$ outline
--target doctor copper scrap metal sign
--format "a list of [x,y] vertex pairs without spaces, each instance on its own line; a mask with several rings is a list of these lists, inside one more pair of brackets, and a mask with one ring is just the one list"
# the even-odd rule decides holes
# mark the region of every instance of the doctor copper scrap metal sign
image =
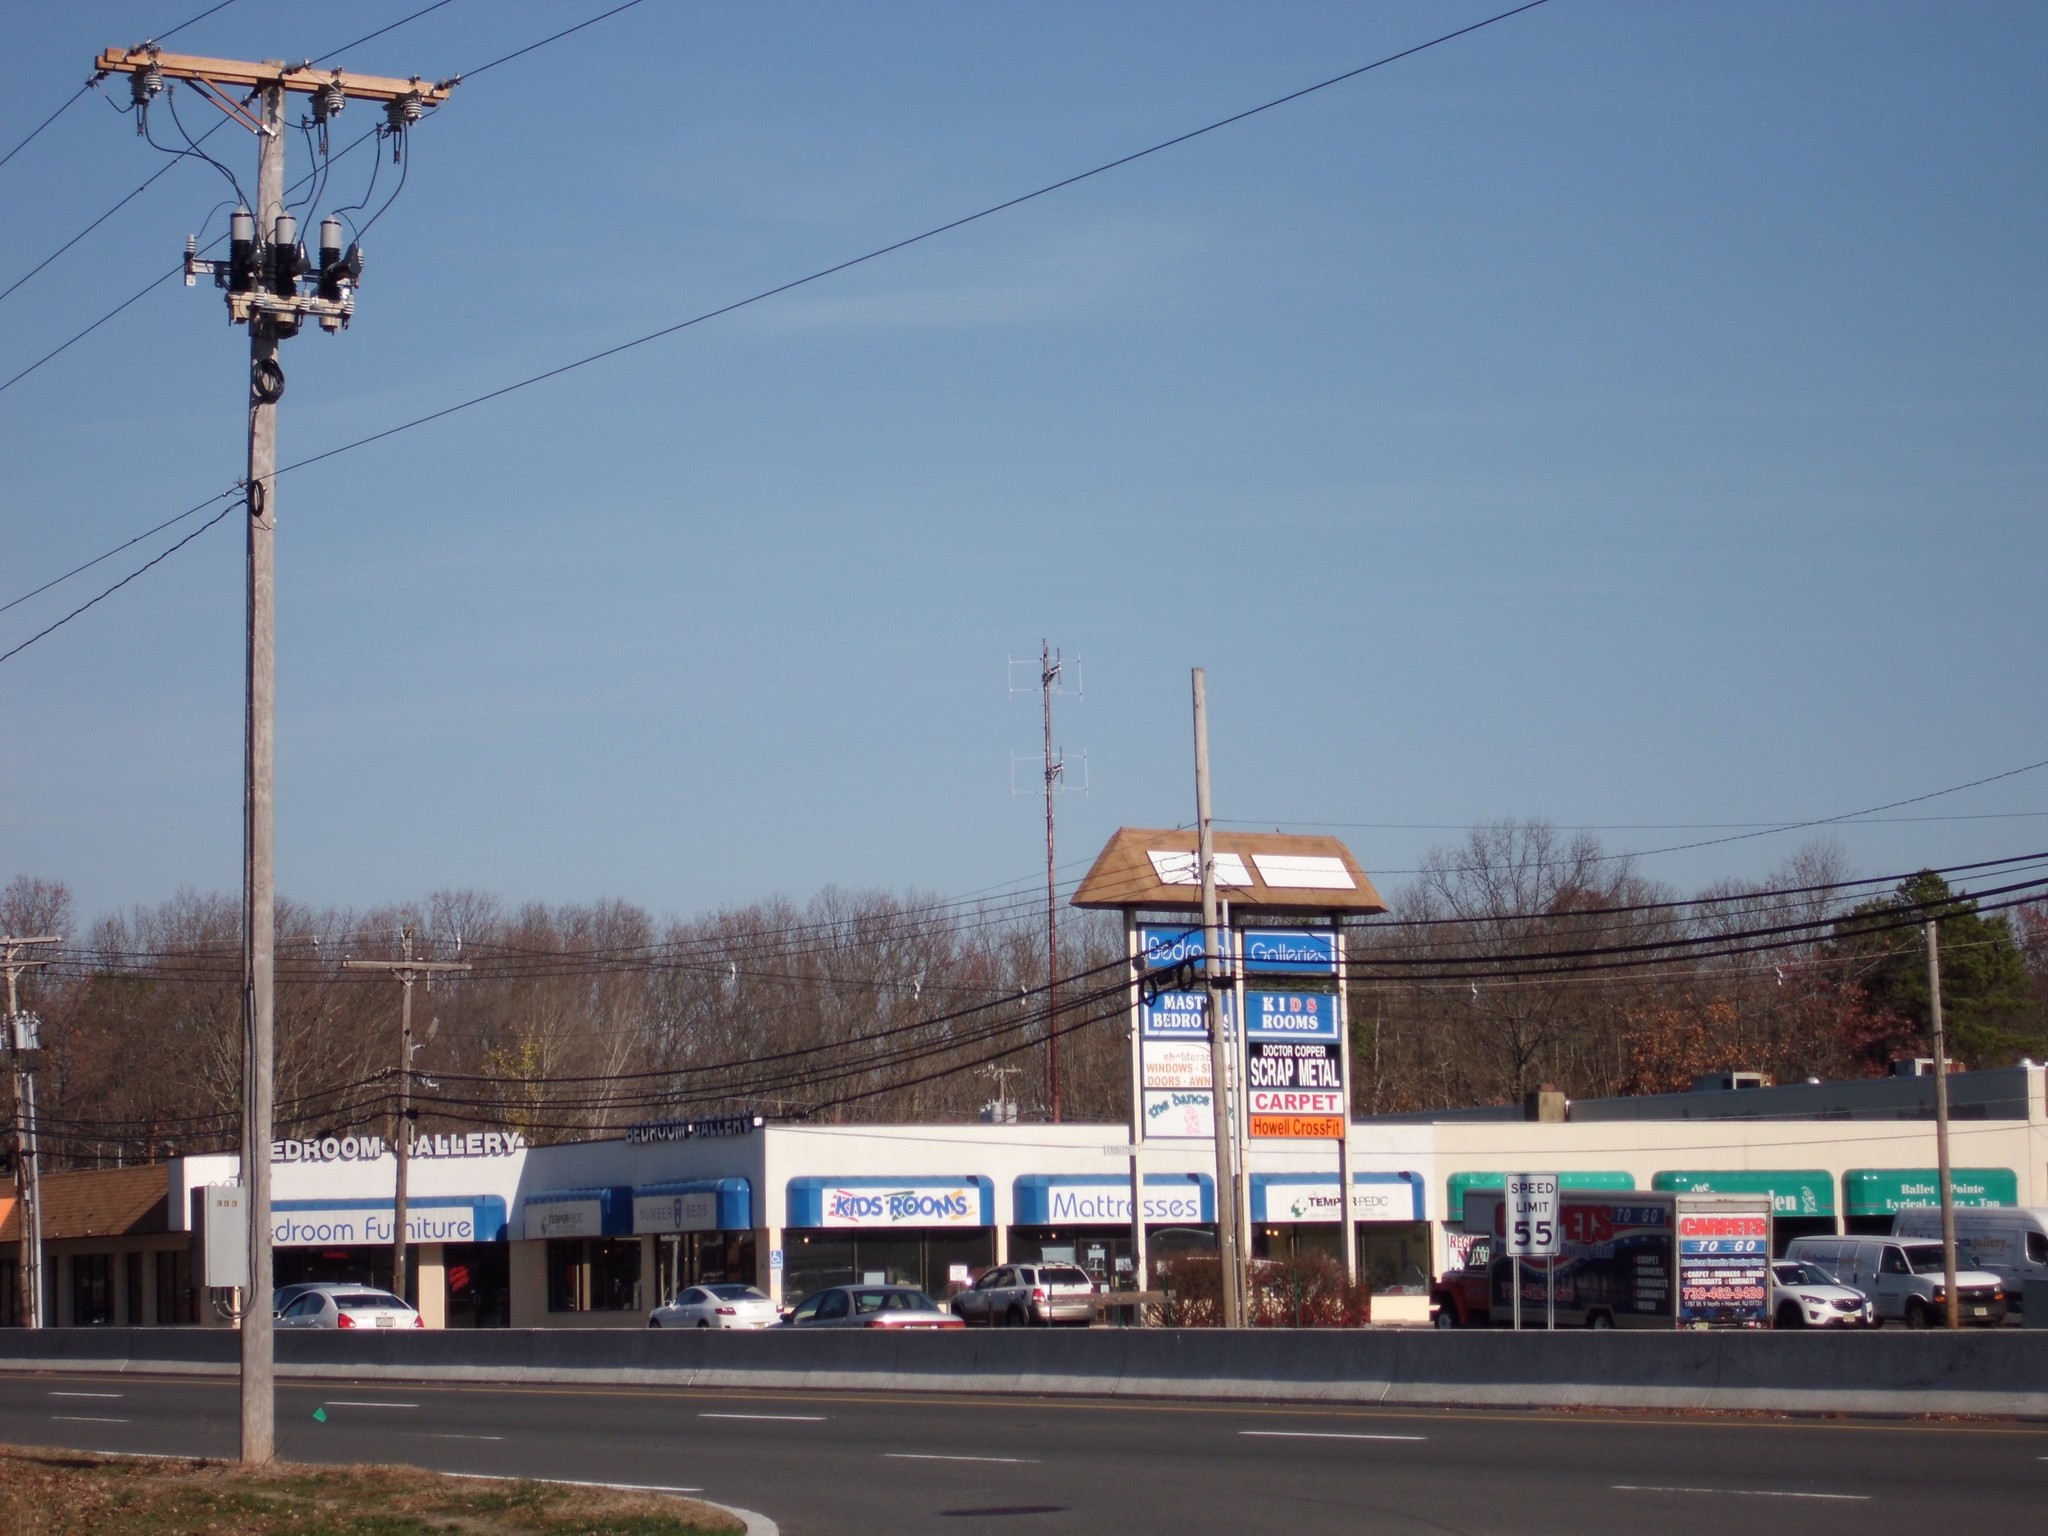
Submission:
[[1329,994],[1253,992],[1246,995],[1246,1075],[1248,1130],[1253,1138],[1341,1138],[1345,1133],[1345,1098],[1342,1058],[1335,998]]

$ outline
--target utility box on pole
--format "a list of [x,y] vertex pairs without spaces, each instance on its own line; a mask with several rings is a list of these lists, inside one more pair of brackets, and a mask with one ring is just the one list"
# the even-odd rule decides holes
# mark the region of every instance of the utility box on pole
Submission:
[[[203,1191],[202,1213],[203,1285],[210,1289],[233,1289],[247,1293],[250,1275],[246,1190],[239,1186],[207,1186]],[[255,1298],[245,1298],[245,1310],[258,1304]],[[267,1308],[268,1297],[261,1302]]]

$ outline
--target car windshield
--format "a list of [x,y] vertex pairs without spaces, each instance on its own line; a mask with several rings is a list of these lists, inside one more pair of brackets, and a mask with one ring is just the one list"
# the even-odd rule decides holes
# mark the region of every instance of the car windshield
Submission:
[[1944,1249],[1938,1244],[1908,1246],[1905,1251],[1913,1272],[1917,1274],[1941,1274],[1945,1271]]
[[882,1311],[934,1311],[939,1310],[934,1302],[920,1291],[906,1290],[866,1290],[855,1293],[855,1311],[861,1315]]
[[1062,1285],[1091,1285],[1090,1277],[1082,1270],[1077,1267],[1067,1266],[1048,1266],[1041,1271],[1042,1283]]
[[707,1288],[717,1299],[729,1301],[750,1300],[769,1300],[767,1296],[754,1287],[741,1284],[712,1285]]
[[1774,1266],[1781,1283],[1795,1285],[1837,1285],[1841,1283],[1832,1275],[1813,1263],[1785,1263]]

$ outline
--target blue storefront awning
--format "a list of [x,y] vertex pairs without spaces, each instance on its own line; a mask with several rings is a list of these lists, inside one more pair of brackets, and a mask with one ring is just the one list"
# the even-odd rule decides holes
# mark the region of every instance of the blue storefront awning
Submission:
[[903,1177],[863,1176],[834,1178],[814,1176],[789,1179],[786,1192],[788,1228],[992,1227],[995,1223],[993,1180],[984,1175]]
[[627,1186],[604,1186],[536,1192],[523,1197],[523,1234],[527,1239],[631,1235],[632,1227],[631,1188]]
[[632,1229],[639,1233],[663,1233],[706,1230],[739,1231],[752,1228],[752,1193],[749,1179],[736,1177],[675,1181],[635,1187],[632,1192]]
[[[1057,1227],[1095,1225],[1128,1228],[1131,1222],[1129,1175],[1021,1175],[1013,1183],[1013,1217],[1015,1225]],[[1214,1179],[1206,1174],[1151,1173],[1144,1176],[1144,1218],[1148,1224],[1209,1224],[1215,1220]]]

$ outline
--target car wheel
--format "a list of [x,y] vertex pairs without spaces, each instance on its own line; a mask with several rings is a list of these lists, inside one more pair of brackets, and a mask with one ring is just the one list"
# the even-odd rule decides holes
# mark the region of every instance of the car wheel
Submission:
[[1455,1330],[1458,1326],[1458,1319],[1454,1308],[1446,1306],[1437,1310],[1432,1317],[1433,1326],[1438,1330],[1447,1331]]
[[1013,1304],[1008,1310],[1005,1320],[1008,1327],[1022,1327],[1027,1326],[1028,1320],[1022,1308]]
[[1925,1330],[1931,1326],[1932,1318],[1930,1311],[1923,1303],[1916,1299],[1909,1302],[1905,1314],[1905,1324],[1909,1330]]
[[1802,1310],[1798,1305],[1788,1302],[1780,1306],[1777,1314],[1775,1326],[1781,1329],[1796,1329],[1805,1326],[1806,1319]]
[[1607,1331],[1613,1329],[1613,1322],[1611,1316],[1604,1312],[1590,1314],[1586,1325],[1589,1329],[1599,1331]]
[[696,1325],[700,1329],[707,1329],[712,1326],[708,1320],[700,1319]]
[[649,1328],[660,1329],[663,1325],[658,1316],[650,1316],[648,1323]]

